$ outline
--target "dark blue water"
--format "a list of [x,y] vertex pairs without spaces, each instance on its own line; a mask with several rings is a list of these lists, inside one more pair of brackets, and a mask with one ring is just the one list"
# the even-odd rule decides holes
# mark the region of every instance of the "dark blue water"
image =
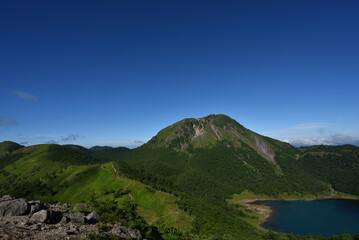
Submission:
[[344,200],[332,199],[330,200],[304,201],[260,201],[256,202],[262,204],[272,207],[273,211],[270,217],[266,222],[262,224],[262,227],[276,231],[296,234],[301,235],[306,235],[311,234],[316,235],[320,234],[324,236],[339,235],[343,233],[354,234],[359,234],[359,200]]

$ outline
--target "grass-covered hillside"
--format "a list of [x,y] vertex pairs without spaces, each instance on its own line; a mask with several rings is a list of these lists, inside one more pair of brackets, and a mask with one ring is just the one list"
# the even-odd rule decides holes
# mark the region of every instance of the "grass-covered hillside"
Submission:
[[45,202],[65,202],[70,203],[85,202],[91,205],[100,207],[104,211],[108,206],[112,206],[110,213],[105,213],[104,217],[117,211],[121,221],[125,224],[142,230],[155,229],[150,231],[164,231],[171,229],[185,233],[189,232],[192,227],[193,217],[180,209],[177,203],[178,199],[174,195],[156,190],[135,180],[127,178],[118,169],[119,165],[115,163],[99,163],[96,158],[80,150],[76,150],[67,146],[51,145],[38,145],[20,149],[7,155],[11,162],[0,170],[0,195],[8,194],[18,197],[25,197],[29,199],[39,199]]

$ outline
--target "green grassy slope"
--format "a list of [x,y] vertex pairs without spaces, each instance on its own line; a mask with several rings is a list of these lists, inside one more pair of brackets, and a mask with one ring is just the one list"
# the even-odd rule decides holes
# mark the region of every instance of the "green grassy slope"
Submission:
[[0,195],[8,194],[19,197],[25,197],[29,199],[39,199],[45,202],[65,202],[70,203],[85,202],[91,205],[104,202],[115,201],[119,208],[125,208],[124,206],[130,204],[136,206],[136,213],[145,220],[147,224],[162,228],[165,226],[176,229],[182,232],[187,232],[191,230],[193,218],[178,207],[177,198],[170,194],[158,191],[137,181],[124,177],[122,173],[117,170],[117,165],[112,163],[94,164],[94,158],[90,155],[84,153],[64,146],[52,145],[40,145],[26,148],[13,154],[14,161],[2,169],[0,175]]

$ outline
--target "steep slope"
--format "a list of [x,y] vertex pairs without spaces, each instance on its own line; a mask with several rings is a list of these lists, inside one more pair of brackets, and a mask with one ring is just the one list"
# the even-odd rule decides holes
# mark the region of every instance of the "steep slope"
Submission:
[[323,181],[330,183],[334,189],[341,192],[359,195],[359,147],[348,145],[341,146],[323,146],[303,147],[299,149],[300,153],[298,156],[299,167],[309,173],[314,177]]
[[215,200],[222,200],[233,194],[247,190],[257,193],[262,193],[272,196],[281,194],[314,193],[329,191],[329,185],[320,179],[316,179],[312,175],[297,167],[296,156],[299,150],[290,145],[255,133],[244,127],[226,115],[211,115],[198,119],[185,119],[163,129],[147,143],[140,147],[116,159],[124,161],[132,166],[141,168],[152,174],[165,178],[173,183],[176,188],[192,193],[193,195]]

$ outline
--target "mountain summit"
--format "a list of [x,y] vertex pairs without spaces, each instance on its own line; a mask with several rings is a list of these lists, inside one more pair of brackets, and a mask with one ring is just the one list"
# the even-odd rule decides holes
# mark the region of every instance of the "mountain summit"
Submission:
[[200,148],[209,148],[214,146],[219,143],[225,144],[227,148],[241,148],[244,144],[249,146],[259,154],[280,169],[279,165],[275,162],[275,155],[265,138],[247,129],[233,119],[223,114],[212,114],[205,117],[196,119],[192,118],[182,120],[162,130],[146,144],[151,146],[171,148],[176,151],[185,151],[189,148],[197,149]]

